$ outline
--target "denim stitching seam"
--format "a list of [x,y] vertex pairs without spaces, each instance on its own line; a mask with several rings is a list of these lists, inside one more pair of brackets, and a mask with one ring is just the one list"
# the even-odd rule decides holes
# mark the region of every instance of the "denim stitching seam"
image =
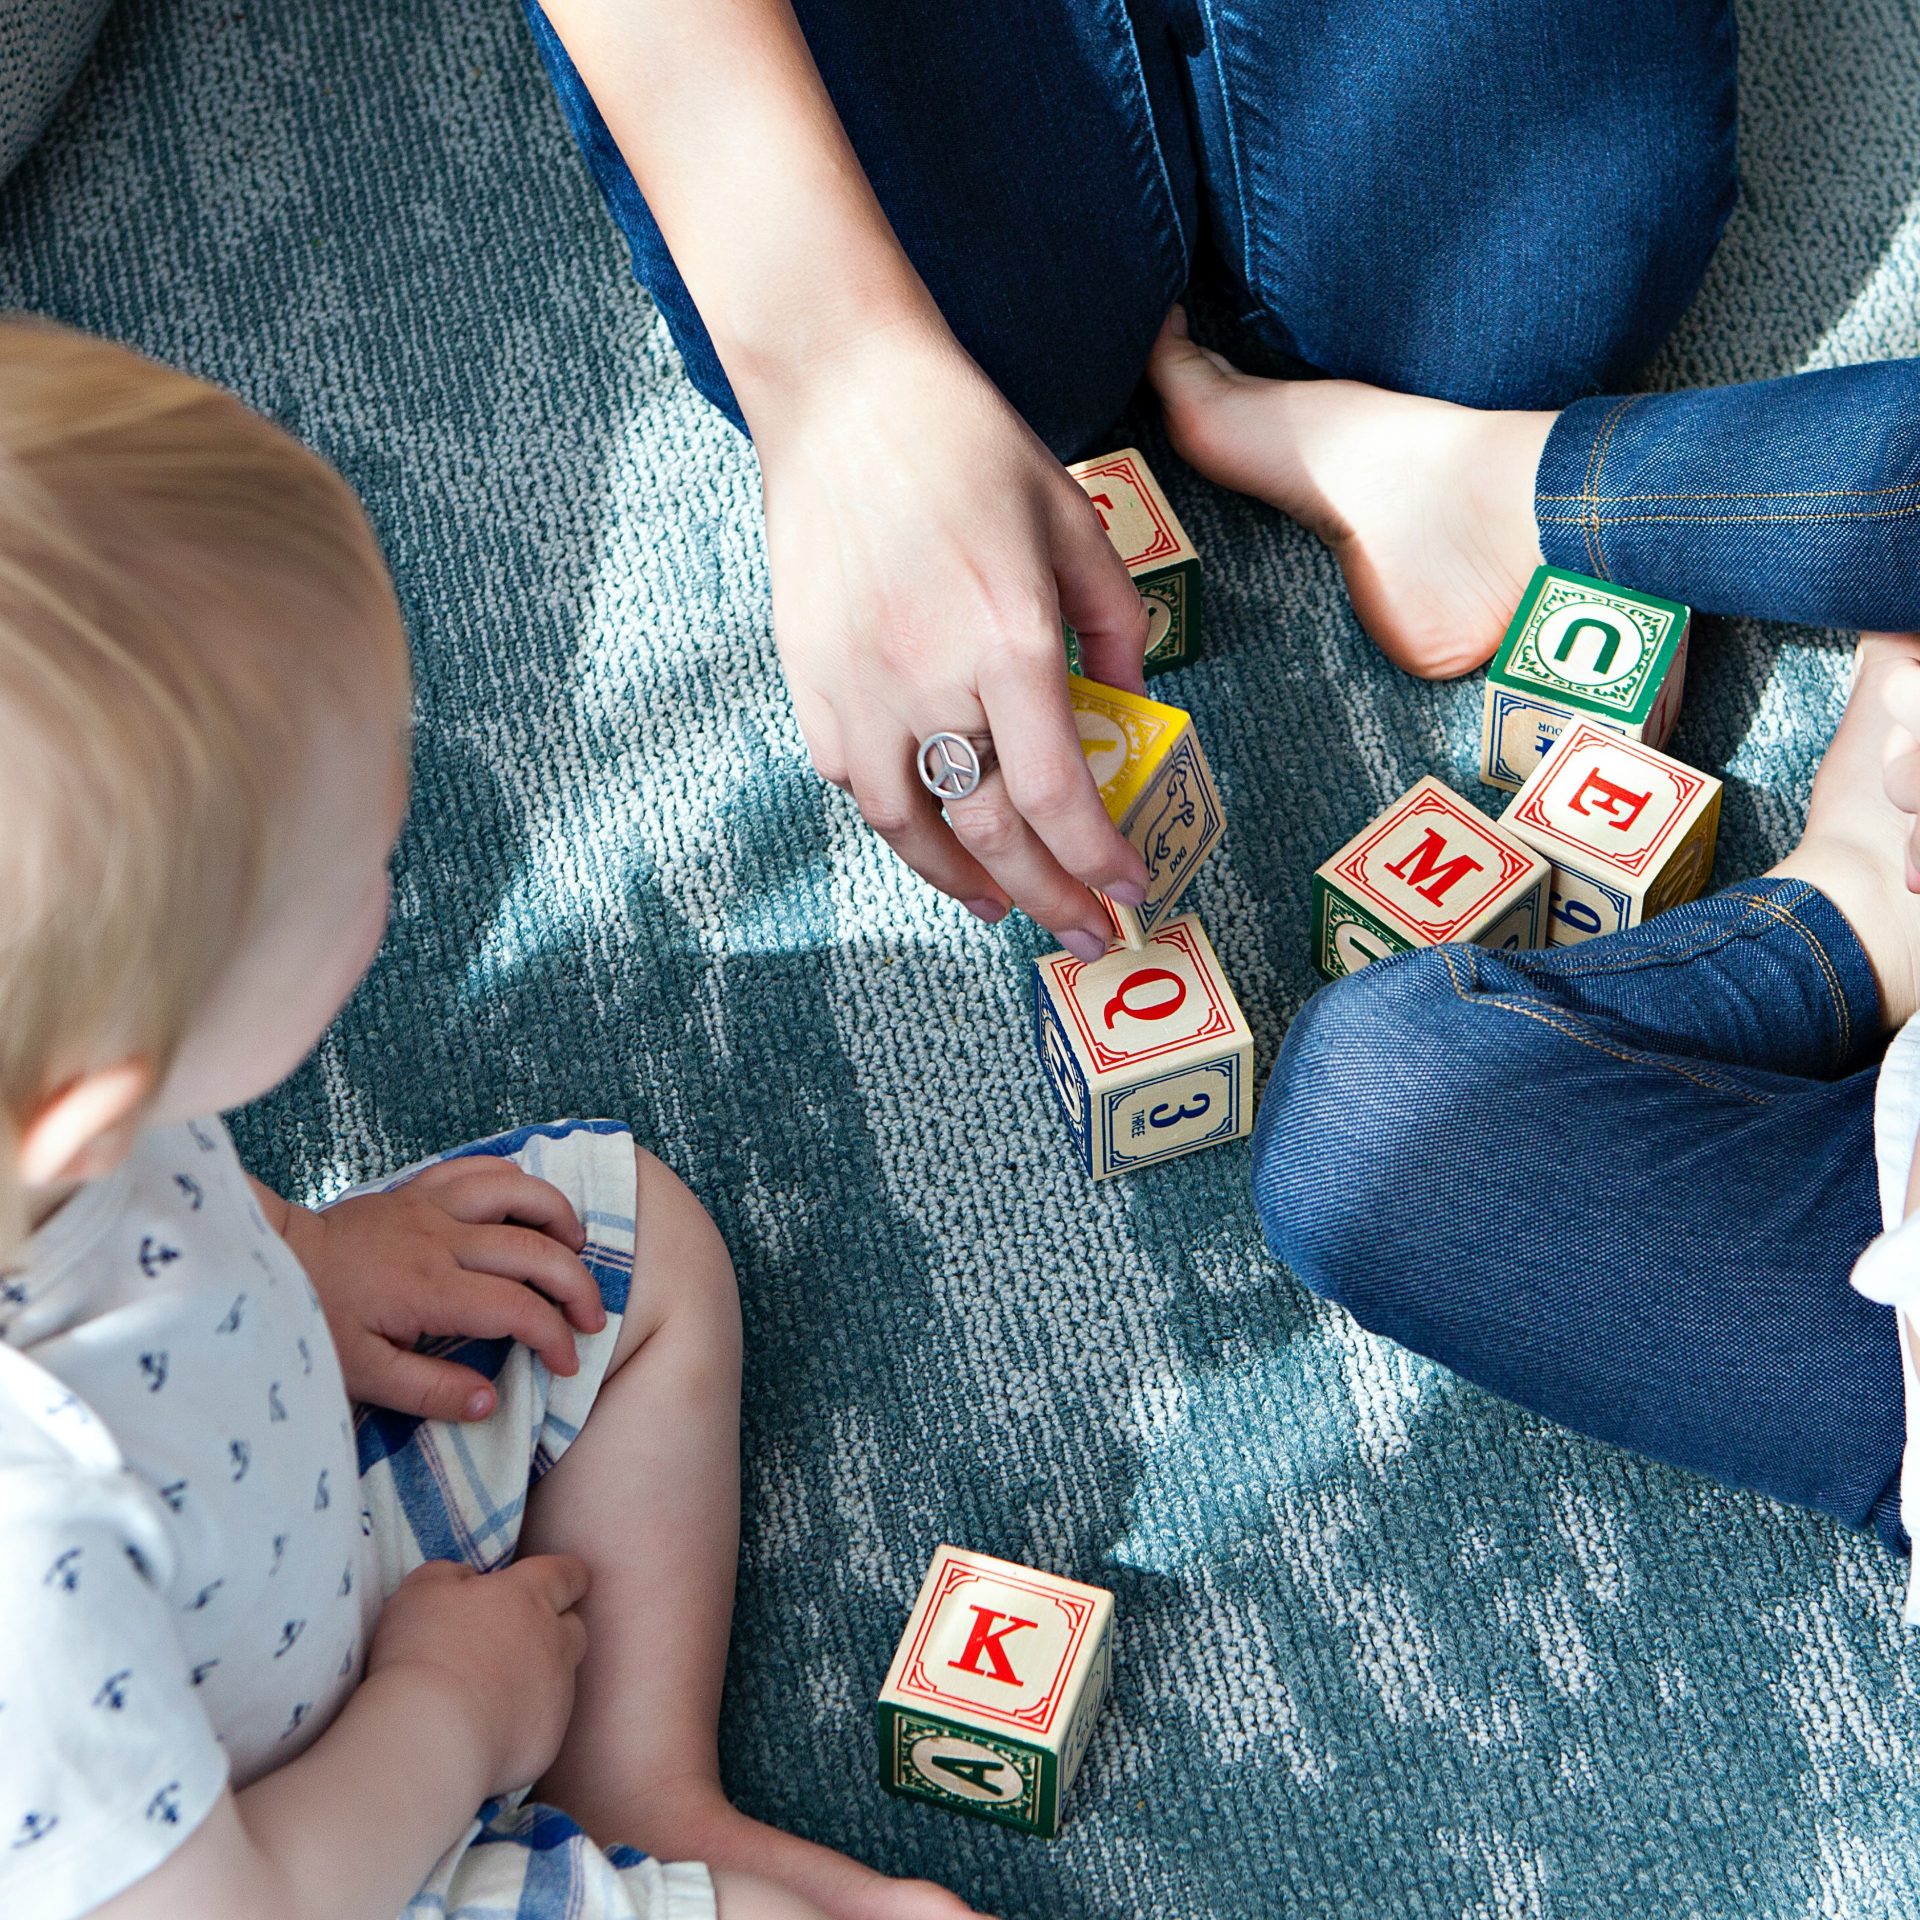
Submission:
[[1627,1064],[1652,1066],[1711,1091],[1736,1097],[1756,1106],[1772,1106],[1771,1097],[1722,1082],[1654,1055],[1636,1053],[1605,1044],[1564,1017],[1558,1018],[1543,1008],[1524,1004],[1512,999],[1470,995],[1461,985],[1454,969],[1453,955],[1445,948],[1438,948],[1457,996],[1462,1000],[1473,999],[1476,1005],[1491,1007],[1531,1019],[1584,1046]]
[[1783,903],[1761,896],[1752,896],[1755,906],[1799,933],[1819,965],[1833,1002],[1841,1051],[1845,1053],[1851,1048],[1851,1021],[1850,1010],[1839,974],[1823,944],[1813,930]]
[[1588,553],[1594,564],[1594,576],[1601,579],[1608,579],[1601,540],[1601,529],[1599,485],[1610,450],[1611,441],[1620,421],[1641,396],[1629,396],[1615,407],[1604,423],[1595,450],[1588,483],[1589,510]]

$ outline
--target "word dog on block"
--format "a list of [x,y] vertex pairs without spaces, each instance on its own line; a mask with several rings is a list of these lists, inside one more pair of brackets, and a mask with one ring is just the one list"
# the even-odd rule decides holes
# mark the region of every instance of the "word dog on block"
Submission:
[[1318,869],[1313,878],[1314,963],[1325,978],[1338,979],[1391,952],[1454,941],[1471,941],[1494,948],[1519,949],[1546,944],[1549,861],[1430,776],[1426,776]]
[[1700,894],[1712,871],[1723,783],[1589,720],[1569,724],[1502,815],[1502,825],[1553,863],[1549,940],[1554,945],[1575,944],[1597,934],[1631,926]]
[[1251,1130],[1252,1033],[1197,918],[1187,914],[1150,934],[1139,949],[1116,948],[1092,963],[1060,951],[1035,960],[1036,1046],[1069,1124],[1082,1163],[1095,1180],[1239,1137]]
[[[1130,448],[1071,466],[1068,470],[1088,494],[1103,525],[1145,601],[1149,618],[1149,639],[1143,668],[1149,676],[1185,664],[1196,656],[1199,646],[1201,571],[1198,555],[1168,500],[1138,451]],[[1078,641],[1068,628],[1069,665],[1079,672]]]
[[1487,673],[1484,698],[1481,775],[1488,785],[1517,791],[1571,719],[1584,717],[1657,749],[1665,746],[1678,713],[1685,673],[1690,611],[1679,603],[1547,566],[1537,568]]
[[1113,1599],[1109,1591],[944,1545],[936,1551],[878,1699],[878,1732],[882,1784],[891,1792],[929,1801],[1052,1839],[1059,1830],[1063,1803],[1087,1749],[1109,1677]]
[[1184,710],[1076,676],[1069,677],[1069,690],[1082,750],[1111,818],[1142,855],[1149,873],[1147,896],[1137,915],[1140,929],[1149,933],[1166,918],[1196,871],[1224,835],[1224,812],[1189,715]]

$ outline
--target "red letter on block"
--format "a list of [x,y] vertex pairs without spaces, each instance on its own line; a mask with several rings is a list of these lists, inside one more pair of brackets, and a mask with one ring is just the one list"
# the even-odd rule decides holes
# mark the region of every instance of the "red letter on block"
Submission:
[[1651,791],[1637,794],[1606,779],[1591,768],[1569,804],[1572,811],[1591,818],[1594,810],[1582,804],[1590,790],[1599,793],[1598,809],[1620,832],[1629,830],[1652,797]]
[[[1463,853],[1442,865],[1438,856],[1446,850],[1445,838],[1437,831],[1428,827],[1420,845],[1387,869],[1435,905],[1443,905],[1445,893],[1468,874],[1482,870],[1482,863]],[[1431,880],[1431,886],[1421,884]]]
[[[1016,1686],[1021,1684],[1002,1647],[1002,1641],[1016,1630],[1035,1627],[1037,1623],[1001,1613],[994,1609],[974,1604],[971,1609],[976,1618],[962,1656],[948,1664],[953,1668]],[[979,1663],[984,1655],[992,1671],[983,1673]],[[993,1622],[1004,1619],[1007,1624],[995,1629]]]

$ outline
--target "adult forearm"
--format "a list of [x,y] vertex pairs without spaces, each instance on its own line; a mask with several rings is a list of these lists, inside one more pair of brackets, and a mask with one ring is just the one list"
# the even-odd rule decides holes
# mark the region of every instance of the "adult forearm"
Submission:
[[925,288],[894,236],[824,87],[788,0],[547,0],[546,11],[647,201],[749,418],[808,364],[849,350],[878,329],[939,319]]
[[1920,626],[1920,359],[1874,363],[1734,386],[1581,401],[1561,414],[1548,441],[1535,483],[1541,549],[1553,563],[1665,593],[1708,611],[1807,624],[1908,630]]

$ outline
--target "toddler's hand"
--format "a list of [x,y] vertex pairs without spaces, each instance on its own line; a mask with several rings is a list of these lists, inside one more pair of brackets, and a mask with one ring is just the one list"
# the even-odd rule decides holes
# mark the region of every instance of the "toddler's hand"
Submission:
[[534,1782],[553,1763],[572,1715],[577,1669],[587,1647],[586,1628],[574,1610],[588,1588],[587,1567],[573,1555],[545,1555],[526,1558],[484,1575],[456,1562],[430,1561],[410,1574],[384,1604],[369,1648],[367,1674],[405,1666],[427,1671],[459,1699],[491,1759],[489,1794],[505,1793]]
[[[1920,816],[1920,661],[1890,667],[1884,682],[1884,704],[1894,723],[1884,748],[1883,775],[1885,790],[1894,807],[1911,816]],[[1908,831],[1904,879],[1909,890],[1920,894],[1920,817],[1916,817]]]
[[431,1418],[480,1419],[492,1412],[496,1396],[484,1377],[471,1369],[414,1350],[422,1337],[513,1338],[531,1347],[557,1375],[578,1371],[574,1332],[595,1333],[607,1323],[596,1284],[578,1257],[586,1236],[570,1204],[556,1187],[495,1156],[473,1156],[437,1163],[391,1193],[360,1196],[317,1212],[293,1207],[284,1233],[319,1294],[351,1399]]

